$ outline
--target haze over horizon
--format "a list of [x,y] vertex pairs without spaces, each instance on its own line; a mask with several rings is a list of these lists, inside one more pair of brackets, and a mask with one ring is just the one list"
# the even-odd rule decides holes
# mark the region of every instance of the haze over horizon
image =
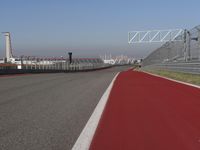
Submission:
[[[19,0],[17,1],[8,0],[4,1],[0,1],[0,32],[7,31],[11,32],[12,43],[14,54],[18,56],[23,55],[50,56],[65,56],[68,51],[72,51],[74,56],[81,57],[96,57],[106,54],[118,55],[122,54],[138,58],[143,58],[149,54],[153,50],[160,46],[162,43],[152,44],[143,44],[129,45],[127,41],[127,32],[133,30],[146,30],[157,29],[192,28],[200,23],[199,9],[200,1],[196,0],[181,0],[183,1],[173,0],[164,1],[156,0],[149,1],[145,0],[105,0],[97,1],[87,0],[83,1],[65,0]],[[3,34],[0,37],[0,57],[4,57],[4,51],[5,47]]]

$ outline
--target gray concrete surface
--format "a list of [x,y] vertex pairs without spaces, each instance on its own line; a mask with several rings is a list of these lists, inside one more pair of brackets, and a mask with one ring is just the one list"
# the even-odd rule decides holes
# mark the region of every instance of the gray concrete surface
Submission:
[[71,149],[83,128],[87,122],[95,107],[104,92],[117,72],[123,70],[127,69],[127,67],[117,67],[99,71],[80,73],[68,73],[46,74],[41,74],[17,76],[0,77],[0,150],[66,150]]

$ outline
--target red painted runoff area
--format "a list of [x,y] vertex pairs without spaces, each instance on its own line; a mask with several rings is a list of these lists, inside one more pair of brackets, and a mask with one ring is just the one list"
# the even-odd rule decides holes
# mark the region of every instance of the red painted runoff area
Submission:
[[158,77],[153,76],[142,72],[132,71],[131,70],[120,73],[115,82],[106,106],[90,146],[90,150],[200,150],[200,89],[171,81]]

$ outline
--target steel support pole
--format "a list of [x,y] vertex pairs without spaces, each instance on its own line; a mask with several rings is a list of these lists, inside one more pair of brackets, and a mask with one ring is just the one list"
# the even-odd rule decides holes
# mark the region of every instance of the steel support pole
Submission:
[[187,37],[187,44],[188,42],[187,46],[188,58],[187,59],[188,61],[191,60],[191,34],[188,30],[187,35],[188,39]]
[[198,30],[198,41],[199,53],[199,61],[200,59],[200,30]]
[[187,42],[186,44],[187,40],[187,30],[185,28],[184,33],[184,51],[183,49],[184,60],[187,61]]

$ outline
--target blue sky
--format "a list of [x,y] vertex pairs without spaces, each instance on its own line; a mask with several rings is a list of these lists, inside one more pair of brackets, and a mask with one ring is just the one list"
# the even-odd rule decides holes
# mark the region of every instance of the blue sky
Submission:
[[[167,29],[174,28],[191,28],[199,24],[200,24],[200,18],[199,11],[200,1],[196,0],[113,0],[34,0],[0,0],[0,31],[9,31],[12,35],[12,42],[15,55],[60,56],[66,55],[66,51],[72,51],[75,56],[88,57],[94,57],[106,53],[112,53],[113,55],[124,54],[136,57],[144,57],[151,51],[161,44],[129,45],[127,42],[127,33],[131,30]],[[4,57],[4,38],[1,34],[0,39],[0,56]]]

